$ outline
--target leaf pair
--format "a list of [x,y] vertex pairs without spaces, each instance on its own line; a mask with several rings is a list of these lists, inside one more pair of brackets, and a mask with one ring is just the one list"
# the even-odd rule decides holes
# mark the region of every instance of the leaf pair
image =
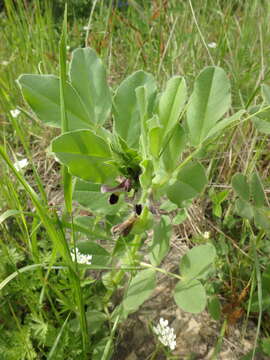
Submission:
[[[124,80],[117,89],[114,98],[113,112],[114,122],[114,132],[118,135],[131,147],[137,149],[139,148],[140,136],[144,118],[146,119],[150,117],[153,110],[154,103],[156,92],[156,83],[153,76],[143,71],[137,71]],[[143,91],[143,95],[139,95],[139,91]]]
[[223,69],[216,67],[207,67],[200,73],[195,82],[194,89],[189,102],[187,110],[187,125],[190,141],[193,146],[199,146],[211,137],[221,132],[226,127],[240,118],[240,116],[244,113],[243,109],[239,111],[231,117],[219,121],[230,108],[231,102],[230,83]]
[[176,285],[174,292],[174,298],[177,305],[185,311],[193,313],[199,313],[205,308],[207,299],[205,290],[200,280],[204,280],[207,276],[214,260],[216,256],[216,252],[214,247],[211,243],[203,245],[197,246],[188,251],[181,260],[180,265],[180,272],[184,279]]
[[[112,103],[110,90],[107,84],[106,75],[106,71],[101,61],[97,56],[94,50],[87,48],[82,49],[76,49],[73,54],[70,66],[69,79],[70,81],[65,84],[65,102],[68,120],[68,130],[92,128],[103,125],[110,114]],[[61,116],[60,113],[60,86],[58,77],[51,75],[45,75],[23,74],[17,80],[25,99],[40,120],[48,125],[60,127]]]
[[[106,136],[110,137],[110,133],[101,127],[108,118],[111,111],[112,104],[111,93],[107,83],[105,69],[101,61],[93,50],[89,48],[75,50],[72,57],[69,74],[69,81],[64,84],[65,109],[67,117],[67,129],[70,131],[61,135],[53,140],[52,145],[52,149],[59,161],[65,164],[71,173],[85,180],[90,180],[98,183],[103,182],[116,175],[116,169],[107,162],[112,159],[111,152],[107,142]],[[60,127],[61,123],[60,96],[60,81],[56,76],[50,75],[36,75],[24,74],[19,77],[18,82],[20,86],[24,97],[32,109],[41,120],[48,125]]]
[[[206,244],[195,247],[187,252],[183,257],[180,263],[180,270],[183,280],[177,283],[174,292],[174,298],[177,305],[185,311],[196,313],[202,312],[206,305],[206,293],[204,288],[200,281],[206,279],[216,256],[216,252],[214,246],[210,244]],[[125,317],[130,313],[136,311],[143,302],[147,300],[152,293],[156,286],[156,272],[152,269],[148,269],[139,272],[132,280],[129,286],[121,307],[123,317]],[[164,220],[164,225],[166,228],[166,220]]]

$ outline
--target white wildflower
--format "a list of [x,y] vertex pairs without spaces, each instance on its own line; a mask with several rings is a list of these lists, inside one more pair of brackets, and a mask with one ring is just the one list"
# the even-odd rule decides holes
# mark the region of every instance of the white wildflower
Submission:
[[92,259],[92,255],[84,254],[80,253],[80,252],[78,248],[76,248],[76,257],[75,256],[74,249],[71,249],[71,256],[73,261],[75,261],[75,257],[76,259],[77,257],[77,263],[82,264],[91,265]]
[[86,25],[88,26],[84,26],[83,29],[85,31],[86,31],[90,30],[90,26]]
[[28,165],[28,159],[24,158],[26,159],[19,160],[14,163],[14,166],[17,171],[20,171],[21,170]]
[[207,240],[210,238],[210,233],[211,232],[207,231],[203,233],[203,238]]
[[9,64],[9,61],[3,60],[2,62],[1,60],[1,65],[6,66]]
[[209,44],[208,42],[208,47],[211,48],[216,48],[217,46],[218,45],[214,42],[210,42]]
[[21,112],[19,109],[12,109],[14,110],[10,110],[11,115],[13,118],[17,118]]
[[66,47],[67,52],[68,51],[70,51],[70,46],[68,44]]
[[176,347],[176,336],[174,332],[174,329],[168,326],[168,320],[166,320],[161,317],[157,326],[155,327],[154,325],[153,330],[156,335],[157,335],[159,340],[164,346],[168,346],[171,350],[174,350]]

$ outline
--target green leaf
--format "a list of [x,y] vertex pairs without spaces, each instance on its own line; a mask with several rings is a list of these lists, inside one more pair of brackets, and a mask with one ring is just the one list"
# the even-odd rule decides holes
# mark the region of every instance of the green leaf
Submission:
[[255,127],[258,131],[268,135],[269,133],[270,135],[270,109],[260,112],[258,112],[264,108],[264,107],[269,106],[270,102],[270,87],[264,84],[262,86],[262,96],[264,100],[264,103],[260,106],[256,105],[249,108],[249,113],[253,115],[254,114],[256,114],[252,117],[252,121]]
[[256,207],[262,207],[266,205],[266,203],[264,191],[262,183],[260,178],[257,173],[254,173],[252,176],[250,185],[251,189],[251,193],[253,198],[254,203]]
[[113,257],[121,257],[125,255],[128,247],[128,241],[133,238],[132,236],[128,237],[126,237],[118,236],[114,244],[114,246],[112,254]]
[[210,195],[210,196],[213,203],[213,214],[218,217],[221,217],[222,215],[222,209],[221,205],[223,201],[224,202],[228,196],[229,192],[229,190],[225,190],[217,193],[216,194],[213,190]]
[[151,160],[145,159],[140,164],[141,169],[142,167],[142,173],[139,178],[142,188],[147,189],[151,186],[153,174],[153,164]]
[[138,151],[132,148],[128,147],[127,143],[121,138],[114,134],[110,146],[112,153],[113,159],[113,163],[120,173],[126,177],[132,177],[132,179],[136,181],[141,171],[140,166],[141,159],[140,155]]
[[232,186],[234,190],[241,199],[248,202],[250,198],[250,191],[246,176],[242,175],[244,174],[236,173],[232,178]]
[[154,115],[152,118],[147,121],[148,133],[148,151],[150,155],[157,159],[159,156],[162,145],[162,132],[163,130],[160,124],[159,119],[157,115]]
[[96,218],[93,216],[76,216],[73,220],[73,224],[64,222],[62,220],[61,224],[63,227],[74,228],[74,231],[82,233],[86,235],[89,240],[95,240],[96,242],[96,239],[103,240],[107,240],[111,239],[111,235],[107,233],[106,229],[102,223],[98,223],[96,222]]
[[149,298],[156,286],[156,276],[155,271],[151,269],[141,271],[132,279],[122,304],[125,316],[135,311]]
[[21,211],[13,209],[9,209],[11,210],[7,210],[0,215],[0,224],[1,224],[8,218],[12,216],[13,216],[17,215],[21,213]]
[[98,332],[103,324],[107,319],[107,316],[103,313],[99,311],[95,310],[87,310],[86,315],[86,316],[89,332],[92,335]]
[[237,213],[241,216],[241,217],[246,218],[250,220],[253,218],[254,214],[252,205],[248,202],[240,198],[236,200],[235,204]]
[[262,339],[262,349],[264,353],[270,357],[270,337]]
[[211,298],[208,303],[208,310],[210,314],[214,320],[219,321],[221,317],[221,305],[219,300],[217,296],[215,296]]
[[94,242],[87,241],[84,241],[76,243],[76,246],[82,254],[92,255],[92,259],[91,264],[94,265],[106,266],[110,261],[111,257],[109,253],[102,247],[96,243]]
[[231,105],[230,84],[224,70],[218,67],[206,67],[199,75],[195,82],[194,89],[190,99],[187,111],[187,122],[191,143],[194,146],[201,144],[207,137],[209,133],[214,127],[220,118],[227,112]]
[[104,124],[110,114],[112,103],[110,90],[107,84],[105,67],[97,56],[95,51],[90,48],[80,48],[73,51],[70,69],[70,78],[73,86],[79,94],[92,121],[100,125]]
[[167,195],[169,199],[180,207],[184,206],[183,202],[192,199],[198,195],[204,188],[207,182],[207,178],[203,167],[199,162],[194,162],[188,164],[181,169],[178,174],[177,179],[175,183],[168,187],[167,191]]
[[68,167],[70,173],[81,178],[82,179],[96,183],[103,183],[109,179],[113,179],[117,173],[115,169],[108,161],[111,160],[111,153],[108,144],[100,137],[89,130],[76,130],[78,131],[69,132],[55,138],[52,142],[52,150],[55,154],[58,160],[66,166]]
[[218,203],[214,203],[213,206],[213,211],[212,211],[214,216],[221,218],[222,214],[222,208],[220,204]]
[[262,91],[262,95],[264,100],[267,105],[270,105],[270,86],[265,84],[262,84],[261,87]]
[[169,140],[169,142],[164,151],[162,155],[162,160],[165,170],[170,173],[174,171],[176,167],[179,162],[181,153],[184,151],[186,144],[186,136],[184,130],[180,124],[177,124],[174,129]]
[[200,281],[196,280],[191,281],[187,282],[182,281],[178,282],[174,290],[174,299],[177,305],[183,310],[192,313],[199,313],[203,311],[206,305],[206,293],[204,288]]
[[[17,81],[21,89],[24,98],[34,112],[41,121],[50,126],[61,127],[60,96],[60,87],[59,78],[52,75],[36,75],[24,74],[19,77]],[[78,94],[70,84],[66,83],[65,90],[65,103],[68,121],[68,128],[71,130],[80,129],[84,129],[93,127],[93,118],[89,117],[81,99]]]
[[170,240],[172,233],[172,228],[170,218],[167,216],[162,216],[159,222],[160,223],[155,224],[154,229],[153,239],[149,245],[149,251],[150,251],[149,255],[150,261],[153,266],[159,266],[161,262],[168,252],[169,248]]
[[154,104],[154,101],[156,97],[156,92],[154,91],[150,88],[145,85],[139,87],[135,89],[137,101],[140,114],[141,137],[140,139],[142,151],[142,157],[145,158],[147,157],[147,133],[148,131],[147,124],[148,118],[152,116]]
[[267,135],[269,135],[270,133],[270,117],[269,120],[266,120],[256,117],[252,119],[252,121],[254,125],[258,131],[263,133]]
[[219,204],[220,204],[226,200],[229,194],[229,190],[228,189],[215,193],[213,190],[212,194],[210,194],[211,199],[214,203]]
[[[93,348],[93,352],[91,356],[91,360],[102,360],[103,358],[103,356],[108,342],[110,346],[108,356],[106,360],[109,359],[107,360],[111,359],[113,352],[113,344],[110,337],[103,337],[97,344],[96,342]],[[99,338],[100,340],[100,337]]]
[[269,222],[270,213],[268,208],[255,208],[254,206],[254,221],[256,226],[265,230],[268,231],[270,230],[270,220]]
[[160,123],[163,129],[162,136],[164,139],[167,135],[175,126],[178,123],[180,115],[183,110],[187,95],[187,92],[185,80],[179,76],[173,76],[167,83],[165,91],[161,95],[159,101],[158,110],[158,114],[160,119]]
[[[54,343],[53,343],[49,353],[47,357],[48,360],[53,360],[51,359],[55,358],[56,352],[57,347],[58,349],[58,345],[66,327],[68,323],[68,322],[71,312],[70,312],[66,318],[59,331],[58,334],[55,339]],[[29,357],[32,358],[32,357],[33,356]]]
[[109,202],[109,198],[111,194],[105,193],[101,193],[100,186],[99,184],[95,184],[87,182],[81,180],[77,181],[74,190],[73,199],[83,206],[88,209],[96,215],[112,215],[118,213],[121,208],[122,211],[125,203],[123,196],[120,195],[117,203],[112,206]]
[[215,248],[212,244],[208,243],[208,244],[201,245],[194,247],[185,254],[182,258],[180,262],[180,271],[181,275],[185,281],[191,280],[196,278],[197,279],[205,279],[205,278],[209,272],[210,268],[211,267],[216,256],[216,252]]
[[12,280],[19,275],[24,272],[31,271],[44,266],[43,264],[31,264],[33,265],[28,265],[18,269],[14,272],[9,275],[3,280],[0,283],[0,291]]
[[160,209],[166,211],[166,212],[170,212],[175,210],[177,209],[177,205],[170,201],[170,200],[166,200],[160,205]]
[[220,121],[210,130],[205,140],[219,133],[227,127],[236,121],[239,120],[241,116],[245,113],[245,110],[239,110],[239,111],[230,117]]
[[153,214],[148,210],[147,206],[144,206],[143,209],[142,214],[139,216],[138,217],[132,228],[131,233],[132,234],[141,234],[150,229],[151,227],[152,229],[153,221]]
[[183,210],[179,211],[179,212],[173,219],[172,224],[174,225],[178,225],[182,224],[186,219],[187,217],[187,213],[184,208]]
[[141,131],[140,108],[136,94],[136,89],[144,85],[147,89],[146,92],[150,98],[156,91],[156,84],[152,75],[142,71],[138,71],[125,79],[120,85],[117,90],[114,99],[113,113],[114,117],[114,130],[126,141],[128,145],[134,148],[139,148],[139,139]]

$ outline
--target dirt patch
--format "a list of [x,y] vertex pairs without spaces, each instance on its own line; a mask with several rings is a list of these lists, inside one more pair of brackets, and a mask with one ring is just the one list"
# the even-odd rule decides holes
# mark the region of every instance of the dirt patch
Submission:
[[[246,354],[253,349],[256,335],[256,324],[249,320],[244,338],[243,335],[242,323],[238,323],[234,326],[231,326],[224,337],[220,352],[217,357],[214,357],[215,347],[219,338],[222,326],[222,321],[218,322],[214,321],[206,311],[196,315],[185,312],[178,308],[171,295],[176,281],[167,278],[163,275],[159,277],[158,286],[151,298],[141,307],[139,311],[129,316],[125,323],[120,326],[117,340],[118,344],[112,360],[160,360],[167,359],[165,355],[161,352],[151,357],[155,350],[157,344],[157,340],[151,330],[150,324],[156,325],[161,317],[169,320],[169,325],[175,329],[177,346],[171,359],[188,360],[240,360],[242,356]],[[163,266],[168,271],[177,271],[180,257],[187,251],[188,247],[186,244],[180,246],[177,240],[177,249],[174,245]],[[269,357],[264,356],[257,354],[255,360],[269,360]]]

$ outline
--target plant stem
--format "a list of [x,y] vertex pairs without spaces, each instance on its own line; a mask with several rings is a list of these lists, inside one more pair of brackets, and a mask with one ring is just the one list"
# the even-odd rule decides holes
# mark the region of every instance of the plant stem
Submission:
[[155,267],[150,264],[144,262],[140,262],[140,265],[145,268],[150,268],[158,272],[160,272],[166,275],[168,275],[179,280],[182,280],[182,277],[181,276],[167,271],[161,268]]

